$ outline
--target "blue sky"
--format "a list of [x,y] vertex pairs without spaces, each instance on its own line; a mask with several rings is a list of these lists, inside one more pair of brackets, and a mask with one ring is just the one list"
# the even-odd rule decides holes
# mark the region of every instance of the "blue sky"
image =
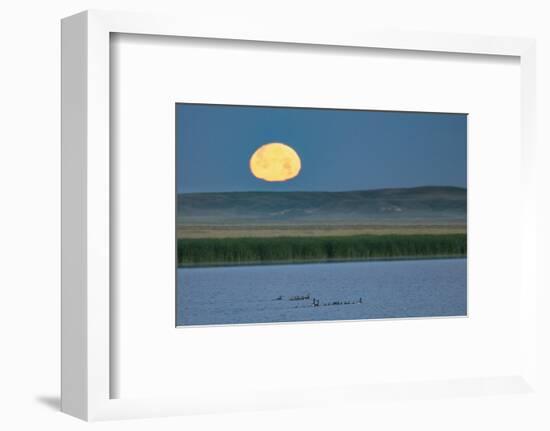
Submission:
[[[199,192],[248,191],[332,191],[361,190],[392,187],[411,187],[427,185],[445,185],[466,187],[467,116],[463,114],[413,113],[400,112],[322,109],[189,104],[176,104],[177,188],[179,193]],[[268,142],[282,142],[294,148],[301,158],[302,170],[298,176],[286,182],[271,183],[258,179],[251,174],[248,163],[251,156],[257,148]]]

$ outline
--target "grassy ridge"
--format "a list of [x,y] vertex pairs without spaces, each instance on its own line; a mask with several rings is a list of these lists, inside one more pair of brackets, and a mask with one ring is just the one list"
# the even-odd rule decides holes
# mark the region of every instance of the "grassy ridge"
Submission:
[[345,191],[241,192],[184,193],[178,195],[177,204],[178,219],[180,224],[248,224],[313,223],[324,224],[328,223],[353,224],[367,221],[371,224],[408,221],[416,224],[421,221],[428,224],[444,222],[465,223],[467,203],[467,190],[459,187],[433,186],[422,187]]
[[177,244],[178,262],[179,266],[208,265],[230,265],[252,263],[290,262],[336,260],[363,260],[379,258],[446,256],[466,256],[466,234],[441,234],[439,235],[374,235],[298,237],[246,238],[225,238],[179,239]]

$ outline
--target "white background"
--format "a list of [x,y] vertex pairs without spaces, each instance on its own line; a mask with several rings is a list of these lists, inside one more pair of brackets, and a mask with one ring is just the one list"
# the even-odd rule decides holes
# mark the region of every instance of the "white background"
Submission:
[[[3,293],[0,303],[1,344],[0,369],[0,424],[7,429],[37,428],[76,429],[87,425],[57,412],[59,380],[59,22],[61,17],[89,8],[165,11],[173,13],[196,13],[199,19],[211,20],[210,15],[228,14],[235,23],[249,19],[279,21],[283,27],[288,22],[331,28],[341,25],[359,29],[365,26],[408,29],[538,37],[539,139],[549,143],[549,126],[542,120],[550,118],[550,29],[543,1],[432,1],[426,0],[373,2],[367,1],[295,2],[287,1],[253,2],[241,1],[221,2],[149,1],[66,1],[53,2],[23,1],[2,6],[0,13],[0,39],[2,58],[0,87],[2,119],[0,126],[0,181],[2,193],[2,207],[0,229],[0,287]],[[134,421],[94,425],[103,429],[251,429],[403,429],[405,423],[412,429],[509,429],[542,430],[550,427],[543,405],[532,403],[529,397],[506,396],[483,399],[459,399],[433,402],[389,403],[368,406],[352,405],[331,408]],[[539,216],[550,220],[549,196],[548,192],[541,198]],[[549,186],[547,170],[539,173],[539,187]],[[539,160],[548,160],[549,149],[539,146]],[[540,265],[541,277],[548,277],[547,265]],[[548,361],[548,346],[542,345],[544,356]],[[541,232],[548,236],[548,227],[542,225]]]

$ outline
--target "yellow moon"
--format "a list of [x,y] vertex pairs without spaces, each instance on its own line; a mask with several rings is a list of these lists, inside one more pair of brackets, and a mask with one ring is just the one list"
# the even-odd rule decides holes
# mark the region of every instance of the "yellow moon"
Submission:
[[289,180],[297,176],[301,169],[301,162],[300,158],[295,150],[289,146],[282,143],[275,142],[265,144],[258,148],[251,157],[249,163],[252,174],[258,178],[270,182],[280,182]]

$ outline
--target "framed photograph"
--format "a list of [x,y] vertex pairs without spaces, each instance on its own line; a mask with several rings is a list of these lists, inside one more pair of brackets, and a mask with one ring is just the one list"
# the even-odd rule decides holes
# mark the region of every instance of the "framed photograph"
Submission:
[[349,33],[259,26],[203,25],[190,18],[92,11],[62,21],[62,410],[81,419],[96,420],[321,405],[350,401],[408,400],[538,393],[541,374],[536,367],[537,303],[535,199],[535,47],[529,39],[372,31]]
[[176,326],[422,317],[467,316],[466,240],[467,180],[466,170],[467,114],[459,114],[200,104],[181,103],[176,106],[177,244],[178,273]]

